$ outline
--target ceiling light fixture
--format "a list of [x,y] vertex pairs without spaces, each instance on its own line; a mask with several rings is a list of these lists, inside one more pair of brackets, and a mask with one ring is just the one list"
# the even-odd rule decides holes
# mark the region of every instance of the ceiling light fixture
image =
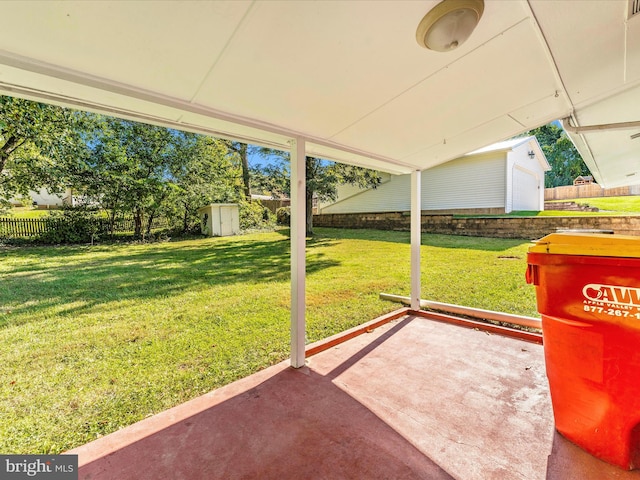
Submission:
[[484,10],[484,0],[443,0],[426,14],[418,26],[416,34],[416,40],[420,46],[437,51],[444,52],[453,50],[464,43],[469,37],[479,22]]

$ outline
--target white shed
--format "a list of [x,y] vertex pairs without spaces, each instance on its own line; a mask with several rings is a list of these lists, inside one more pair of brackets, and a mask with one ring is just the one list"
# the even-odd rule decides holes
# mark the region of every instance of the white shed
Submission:
[[[530,210],[539,211],[544,209],[544,172],[551,169],[535,136],[529,136],[501,142],[470,153],[464,156],[422,172],[421,203],[422,210],[440,213],[489,213],[493,214],[508,213],[515,210]],[[404,211],[410,211],[410,175],[393,175],[385,174],[381,185],[374,189],[362,189],[352,186],[339,187],[337,201],[321,204],[319,210],[320,214]]]
[[202,233],[208,236],[228,236],[240,233],[239,220],[239,208],[238,204],[210,204],[198,209],[198,213],[200,217]]

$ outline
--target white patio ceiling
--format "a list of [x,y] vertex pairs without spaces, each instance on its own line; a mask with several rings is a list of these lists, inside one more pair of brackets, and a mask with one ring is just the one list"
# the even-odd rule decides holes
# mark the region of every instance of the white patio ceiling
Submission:
[[[416,26],[437,1],[264,1],[126,2],[2,1],[3,26],[0,32],[0,93],[38,99],[287,149],[290,138],[303,137],[309,154],[398,173],[424,169],[572,113],[574,125],[640,120],[640,16],[627,21],[628,1],[530,0],[486,0],[482,21],[466,44],[451,52],[441,53],[420,48],[415,41]],[[607,184],[631,183],[640,166],[640,141],[629,137],[639,129],[572,136],[598,180]]]

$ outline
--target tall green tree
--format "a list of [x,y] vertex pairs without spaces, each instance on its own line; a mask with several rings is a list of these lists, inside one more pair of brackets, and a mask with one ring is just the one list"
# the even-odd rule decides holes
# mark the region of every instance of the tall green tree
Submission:
[[[363,188],[375,188],[381,183],[381,177],[377,171],[329,161],[315,157],[306,157],[305,161],[306,177],[306,234],[309,236],[313,235],[313,202],[314,198],[321,202],[336,199],[338,186],[347,184],[359,186]],[[255,176],[264,188],[272,187],[276,191],[280,191],[286,195],[290,195],[290,172],[289,153],[270,149],[261,149],[260,153],[264,156],[276,159],[275,164],[265,168],[259,168]]]
[[337,186],[344,185],[354,185],[364,188],[375,188],[380,184],[381,180],[379,172],[369,169],[328,161],[314,157],[306,157],[306,172],[307,176],[306,183],[306,235],[313,235],[313,201],[315,197],[320,202],[337,199]]
[[76,197],[101,206],[109,212],[112,228],[118,215],[133,215],[136,237],[149,233],[153,220],[160,215],[171,216],[184,231],[194,230],[199,224],[197,209],[205,204],[219,202],[241,202],[241,221],[244,213],[252,217],[250,224],[255,227],[256,219],[264,214],[261,207],[248,205],[251,197],[248,158],[251,146],[105,116],[71,110],[9,97],[0,97],[0,200],[7,204],[10,198],[44,186],[51,191],[61,192],[68,187],[72,188]]
[[109,117],[99,116],[93,123],[94,128],[86,138],[89,154],[71,169],[67,169],[69,181],[79,193],[96,202],[109,212],[112,226],[118,215],[130,214],[134,217],[135,235],[149,234],[154,219],[161,215],[166,217],[184,232],[195,230],[199,225],[197,209],[207,203],[236,202],[243,198],[241,169],[237,161],[237,155],[230,150],[228,142],[200,135]]
[[272,196],[275,200],[290,196],[290,171],[288,162],[280,160],[273,163],[269,163],[265,165],[258,164],[251,168],[251,177],[252,187],[255,192],[259,194]]
[[571,185],[576,177],[590,174],[588,168],[577,150],[562,128],[553,123],[551,123],[527,132],[527,135],[534,135],[536,136],[551,167],[551,171],[547,172],[545,176],[545,186],[548,188],[566,185]]
[[142,236],[145,220],[148,230],[153,220],[158,214],[163,203],[170,193],[170,188],[166,180],[170,172],[170,165],[175,162],[178,149],[174,148],[178,138],[170,129],[109,117],[102,117],[94,123],[94,128],[87,143],[90,151],[82,168],[78,172],[74,185],[85,194],[98,201],[110,212],[112,224],[117,214],[126,212],[133,214],[136,236]]
[[60,165],[74,160],[76,156],[82,155],[86,145],[83,138],[87,117],[80,112],[55,106],[7,96],[0,96],[0,204],[6,207],[10,199],[18,195],[27,195],[29,191],[45,187],[51,191],[62,192],[65,186],[61,180]]
[[227,142],[228,147],[232,150],[237,153],[240,163],[242,175],[244,197],[247,202],[251,202],[251,177],[248,157],[251,147],[245,143],[235,142]]
[[171,174],[170,178],[171,196],[165,207],[164,215],[181,219],[181,228],[183,232],[196,231],[200,224],[197,212],[198,208],[211,203],[222,203],[237,202],[241,200],[243,196],[241,177],[241,169],[234,160],[233,152],[229,148],[228,142],[210,137],[181,132],[174,132],[183,139],[177,146],[179,151],[170,167]]

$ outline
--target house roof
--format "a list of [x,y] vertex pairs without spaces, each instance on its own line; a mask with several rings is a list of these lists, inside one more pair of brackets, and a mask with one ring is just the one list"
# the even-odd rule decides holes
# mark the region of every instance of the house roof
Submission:
[[[483,17],[467,43],[445,54],[420,48],[414,37],[419,22],[438,0],[313,2],[231,0],[214,2],[108,1],[10,1],[3,2],[3,17],[10,19],[0,31],[0,92],[285,149],[293,138],[305,138],[307,154],[396,173],[425,169],[562,117],[571,116],[574,125],[638,120],[636,105],[640,103],[640,16],[627,19],[627,1],[521,0],[486,0]],[[640,142],[629,137],[639,129],[570,134],[598,181],[604,184],[630,183],[639,168]]]
[[546,157],[535,136],[528,136],[526,137],[520,137],[496,143],[474,151],[467,154],[467,156],[477,155],[495,152],[506,151],[510,151],[524,144],[529,144],[535,155],[536,160],[540,163],[543,170],[548,171],[552,169]]
[[522,137],[511,139],[493,144],[474,151],[467,154],[468,155],[473,155],[492,152],[497,151],[501,151],[512,150],[517,147],[523,144],[528,143],[531,139],[535,139],[535,136],[530,136],[526,137]]

